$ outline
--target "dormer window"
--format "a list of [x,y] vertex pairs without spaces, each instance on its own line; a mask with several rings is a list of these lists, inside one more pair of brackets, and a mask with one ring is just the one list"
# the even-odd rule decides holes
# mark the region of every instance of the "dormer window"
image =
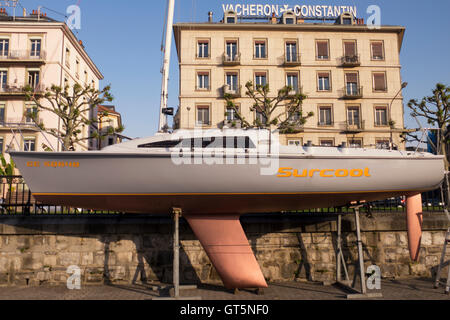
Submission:
[[235,24],[237,21],[237,16],[236,12],[232,10],[229,10],[225,12],[224,17],[224,23],[229,24]]
[[284,25],[285,24],[295,24],[295,14],[291,11],[287,11],[283,13],[283,17],[282,17]]
[[348,12],[343,12],[336,22],[337,24],[346,25],[353,25],[355,24],[355,20],[352,14]]

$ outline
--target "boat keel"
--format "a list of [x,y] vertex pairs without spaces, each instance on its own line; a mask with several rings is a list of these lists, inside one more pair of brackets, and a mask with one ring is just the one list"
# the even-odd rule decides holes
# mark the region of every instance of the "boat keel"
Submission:
[[407,224],[408,244],[409,248],[410,256],[413,261],[417,261],[419,257],[420,246],[421,242],[423,216],[422,215],[422,199],[421,194],[416,194],[414,195],[406,196],[406,216]]
[[223,282],[225,287],[229,289],[242,288],[264,288],[268,285],[265,280],[260,267],[253,253],[239,220],[239,214],[206,215],[204,214],[184,214],[195,235],[199,240]]

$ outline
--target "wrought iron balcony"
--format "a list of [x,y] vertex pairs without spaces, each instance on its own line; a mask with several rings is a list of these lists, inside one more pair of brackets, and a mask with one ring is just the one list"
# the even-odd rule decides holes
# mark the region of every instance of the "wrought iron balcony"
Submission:
[[339,123],[339,126],[342,131],[351,133],[352,132],[360,132],[365,130],[365,120],[360,120],[359,122],[355,121],[346,121],[342,123]]
[[235,65],[239,65],[241,62],[241,54],[239,53],[237,53],[233,55],[229,55],[225,53],[223,55],[223,65],[229,65],[227,66]]
[[363,97],[363,87],[361,86],[347,86],[343,88],[341,92],[341,95],[343,99],[359,99]]
[[46,58],[46,52],[41,50],[41,51],[19,50],[9,50],[11,51],[7,52],[0,53],[0,62],[8,61],[9,62],[44,62]]
[[[38,126],[35,123],[32,119],[25,117],[21,118],[14,118],[0,119],[0,128],[17,128],[33,130],[39,130]],[[39,118],[37,122],[42,123],[43,119]]]
[[297,86],[299,87],[293,88],[288,92],[288,96],[291,97],[292,97],[298,94],[302,94],[303,92],[303,87],[301,86]]
[[300,54],[295,54],[297,55],[284,55],[283,58],[283,65],[286,66],[300,66],[301,64],[301,58]]
[[231,88],[231,86],[227,84],[226,83],[223,87],[223,93],[224,95],[227,94],[231,95],[233,98],[240,97],[241,97],[241,92],[242,86],[236,86],[233,88]]
[[[19,85],[13,84],[15,85],[8,85],[4,84],[6,85],[0,85],[0,96],[22,96],[26,95],[24,89],[29,85],[22,85],[24,84]],[[42,84],[34,86],[33,87],[33,92],[36,94],[42,94],[45,90],[45,86]]]
[[341,65],[344,67],[351,67],[360,66],[361,62],[360,61],[360,56],[358,55],[354,55],[352,56],[345,56],[341,57]]

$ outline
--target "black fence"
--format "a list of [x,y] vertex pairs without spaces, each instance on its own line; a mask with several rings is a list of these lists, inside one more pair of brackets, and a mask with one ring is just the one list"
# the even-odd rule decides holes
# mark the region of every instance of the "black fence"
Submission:
[[[124,213],[120,212],[101,210],[92,210],[84,208],[78,208],[58,206],[38,202],[33,196],[30,190],[21,176],[0,176],[0,216],[3,215],[119,215]],[[405,212],[405,197],[396,197],[368,203],[359,211],[368,213],[373,212]],[[444,212],[444,203],[442,202],[440,189],[422,193],[423,212]],[[339,212],[337,208],[319,208],[313,209],[295,211],[299,213],[309,213],[313,214],[322,213],[326,214]],[[349,208],[339,208],[342,212],[353,211]]]

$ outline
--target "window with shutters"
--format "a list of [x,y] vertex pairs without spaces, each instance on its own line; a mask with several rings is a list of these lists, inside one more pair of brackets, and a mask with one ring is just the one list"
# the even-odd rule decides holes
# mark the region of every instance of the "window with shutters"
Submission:
[[387,91],[386,78],[386,74],[383,72],[375,72],[377,73],[373,73],[373,90],[376,92],[385,92]]
[[207,39],[197,40],[197,58],[209,58],[210,56],[209,47],[209,40]]
[[318,91],[329,91],[331,90],[331,86],[330,73],[329,71],[325,72],[318,72],[318,87],[317,85]]
[[259,85],[263,86],[267,84],[267,73],[265,72],[256,72],[255,75],[255,85]]
[[329,44],[328,40],[319,40],[317,41],[316,42],[316,58],[319,60],[329,60]]
[[352,40],[350,41],[344,41],[344,56],[347,57],[355,57],[357,53],[356,46],[356,41]]
[[332,115],[332,107],[330,106],[319,106],[319,118],[318,125],[321,126],[330,126],[333,124]]
[[255,49],[254,54],[254,58],[257,59],[263,59],[267,58],[266,45],[266,40],[255,40],[254,45]]
[[376,106],[375,109],[375,126],[387,126],[388,123],[387,108],[386,106]]
[[356,72],[352,72],[350,73],[345,73],[346,94],[349,95],[355,95],[359,94],[358,81],[358,73]]
[[207,71],[199,71],[201,72],[197,72],[197,84],[196,89],[199,90],[209,90],[210,87],[209,82],[209,72]]
[[206,105],[205,106],[201,105],[203,106],[197,106],[197,111],[196,116],[197,114],[196,124],[199,126],[205,126],[210,125],[210,107]]
[[372,41],[371,44],[371,59],[374,60],[384,60],[384,48],[383,41]]

